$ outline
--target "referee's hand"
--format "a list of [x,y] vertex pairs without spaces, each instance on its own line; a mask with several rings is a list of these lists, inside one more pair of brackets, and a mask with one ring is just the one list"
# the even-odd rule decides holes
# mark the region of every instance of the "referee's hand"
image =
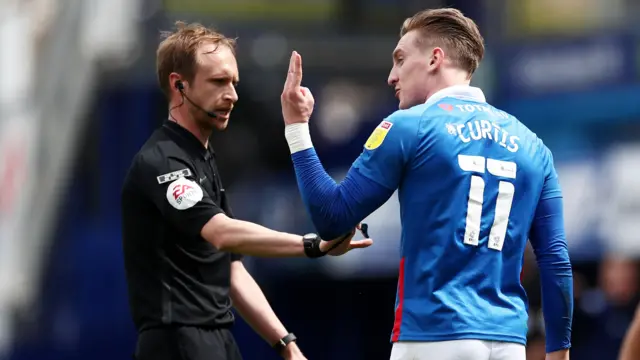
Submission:
[[353,240],[357,228],[354,228],[350,233],[342,236],[336,239],[329,241],[323,241],[320,245],[321,250],[324,252],[328,251],[328,255],[335,256],[339,256],[343,255],[353,249],[360,249],[370,247],[373,243],[373,239]]

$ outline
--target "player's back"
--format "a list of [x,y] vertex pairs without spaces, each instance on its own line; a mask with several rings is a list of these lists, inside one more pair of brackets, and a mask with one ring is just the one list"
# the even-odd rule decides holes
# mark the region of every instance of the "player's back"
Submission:
[[421,105],[407,110],[419,114],[418,143],[413,160],[407,165],[399,190],[402,225],[402,260],[393,339],[399,340],[434,341],[460,339],[478,339],[526,343],[527,315],[526,294],[519,281],[528,234],[542,188],[549,161],[549,152],[539,139],[517,119],[485,103],[446,97],[434,103]]

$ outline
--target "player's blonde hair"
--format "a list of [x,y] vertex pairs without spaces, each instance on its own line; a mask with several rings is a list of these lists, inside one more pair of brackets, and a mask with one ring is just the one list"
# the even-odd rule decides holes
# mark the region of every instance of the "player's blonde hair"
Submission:
[[216,45],[216,48],[221,45],[228,46],[235,55],[235,39],[229,38],[214,30],[197,23],[187,24],[178,20],[175,24],[176,30],[172,32],[162,32],[164,40],[159,44],[156,55],[156,63],[157,75],[160,87],[168,98],[172,84],[169,84],[169,75],[174,72],[178,73],[188,82],[193,80],[197,70],[197,50],[202,44],[209,43]]
[[484,55],[484,40],[477,26],[473,20],[465,16],[459,10],[450,8],[424,10],[405,20],[401,28],[400,37],[412,31],[419,31],[421,36],[417,39],[422,47],[440,47],[444,49],[454,64],[468,72],[470,77],[476,71]]

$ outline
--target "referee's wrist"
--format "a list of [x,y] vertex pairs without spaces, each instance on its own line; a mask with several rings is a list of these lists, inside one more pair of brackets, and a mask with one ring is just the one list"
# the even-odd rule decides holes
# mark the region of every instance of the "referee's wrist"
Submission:
[[283,356],[289,352],[299,350],[294,342],[298,339],[293,333],[289,333],[280,339],[274,344],[272,346],[276,352]]
[[313,148],[313,144],[311,138],[309,128],[309,124],[305,122],[306,123],[299,123],[289,124],[285,126],[285,137],[289,146],[291,154],[311,148]]
[[282,351],[280,355],[284,358],[288,359],[295,355],[300,355],[303,353],[295,342],[291,342],[293,343],[289,343]]
[[323,247],[326,247],[326,242],[321,239],[318,235],[313,233],[309,233],[302,237],[302,241],[304,249],[304,253],[306,257],[314,259],[320,257],[325,256],[327,252],[323,251]]

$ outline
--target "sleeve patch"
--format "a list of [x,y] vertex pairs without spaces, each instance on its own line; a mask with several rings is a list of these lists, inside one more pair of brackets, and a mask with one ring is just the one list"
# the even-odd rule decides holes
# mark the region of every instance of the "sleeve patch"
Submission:
[[191,208],[203,199],[203,191],[197,183],[183,177],[180,177],[169,185],[167,189],[166,196],[170,205],[179,210],[185,210]]
[[173,181],[182,177],[187,177],[192,175],[190,169],[186,168],[184,169],[165,174],[158,176],[157,179],[158,183],[161,184],[168,182]]
[[382,121],[374,130],[366,142],[364,147],[368,150],[373,150],[379,147],[383,142],[386,136],[390,129],[393,125],[393,123],[386,121]]

